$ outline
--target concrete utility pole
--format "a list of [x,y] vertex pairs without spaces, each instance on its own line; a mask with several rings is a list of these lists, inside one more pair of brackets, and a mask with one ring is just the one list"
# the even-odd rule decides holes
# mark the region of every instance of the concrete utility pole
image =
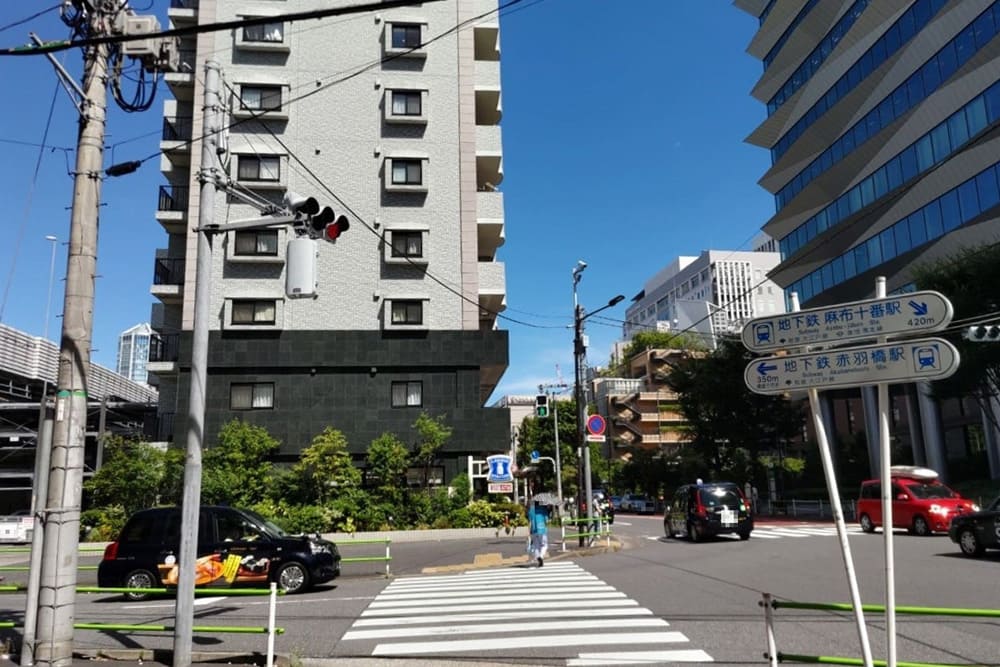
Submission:
[[[44,541],[39,591],[36,643],[33,653],[36,664],[68,667],[72,664],[74,611],[77,581],[79,533],[92,330],[99,211],[106,115],[106,94],[109,46],[105,44],[86,46],[84,61],[82,112],[78,139],[62,327],[56,391],[56,404],[47,498],[39,513],[44,523]],[[103,37],[113,3],[101,0],[92,3],[88,18],[90,36]]]
[[220,107],[218,95],[221,69],[216,61],[208,60],[205,64],[205,76],[201,162],[198,176],[200,185],[199,220],[190,385],[184,482],[182,502],[182,524],[177,595],[176,599],[173,667],[186,667],[191,665],[195,576],[201,485],[207,375],[212,249],[209,229],[213,226],[216,189]]

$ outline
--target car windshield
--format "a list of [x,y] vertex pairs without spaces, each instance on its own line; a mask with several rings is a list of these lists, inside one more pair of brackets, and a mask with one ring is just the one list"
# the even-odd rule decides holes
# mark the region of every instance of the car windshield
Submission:
[[960,496],[945,485],[939,483],[931,484],[916,482],[911,482],[904,485],[915,498],[922,499],[932,499],[959,498]]
[[275,524],[256,513],[250,510],[243,510],[247,516],[253,519],[259,529],[260,529],[271,537],[284,537],[288,535],[285,531]]
[[700,489],[700,495],[702,504],[707,507],[724,506],[734,507],[739,505],[741,501],[741,497],[735,489],[724,487],[709,487]]

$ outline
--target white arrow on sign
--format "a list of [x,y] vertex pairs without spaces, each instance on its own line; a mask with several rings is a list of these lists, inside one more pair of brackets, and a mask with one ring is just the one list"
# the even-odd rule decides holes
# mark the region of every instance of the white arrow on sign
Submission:
[[950,342],[939,338],[927,338],[863,346],[840,348],[805,354],[756,358],[746,367],[744,377],[749,390],[761,394],[773,394],[813,388],[826,389],[946,378],[956,371],[960,362],[959,352]]
[[953,309],[949,299],[935,291],[921,291],[890,297],[852,302],[753,319],[746,324],[742,332],[742,342],[751,351],[775,350],[807,345],[835,345],[855,340],[875,338],[879,336],[926,333],[943,329],[952,319]]

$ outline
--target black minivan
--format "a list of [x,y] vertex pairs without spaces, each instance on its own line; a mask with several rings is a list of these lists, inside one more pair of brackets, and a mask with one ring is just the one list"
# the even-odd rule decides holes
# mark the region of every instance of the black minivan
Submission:
[[[251,511],[224,506],[201,506],[199,514],[196,571],[196,586],[230,586],[234,584],[266,584],[274,580],[285,593],[298,593],[339,576],[341,556],[335,544],[318,536],[289,535],[273,523]],[[98,587],[146,588],[177,585],[178,572],[177,560],[180,548],[181,510],[178,506],[140,510],[130,517],[116,541],[108,545],[98,569]],[[125,598],[139,601],[147,596],[142,593],[128,593]]]
[[721,534],[737,533],[741,540],[748,540],[753,529],[753,519],[749,505],[741,489],[733,482],[710,482],[682,486],[677,489],[664,514],[664,529],[667,537],[674,537],[677,533],[686,534],[692,542]]

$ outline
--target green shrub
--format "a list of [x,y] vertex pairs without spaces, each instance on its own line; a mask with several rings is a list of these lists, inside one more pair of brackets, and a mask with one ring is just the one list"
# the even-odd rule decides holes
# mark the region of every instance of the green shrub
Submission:
[[80,540],[99,542],[116,540],[128,517],[122,505],[115,505],[105,507],[89,509],[81,513],[80,526]]

